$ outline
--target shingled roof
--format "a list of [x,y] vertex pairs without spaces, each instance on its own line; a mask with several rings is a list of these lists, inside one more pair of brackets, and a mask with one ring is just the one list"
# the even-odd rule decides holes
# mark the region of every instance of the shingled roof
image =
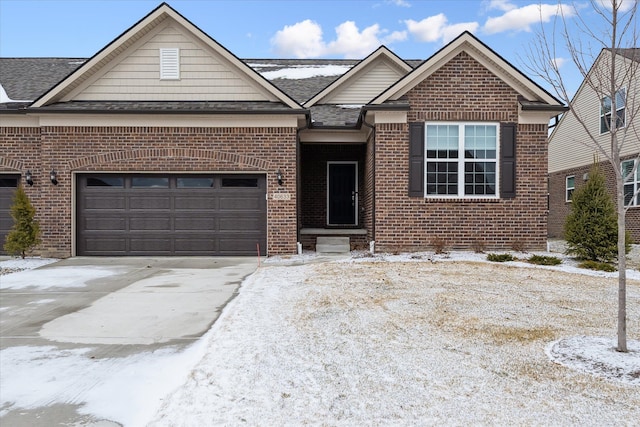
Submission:
[[[84,58],[0,58],[0,84],[5,91],[9,102],[0,103],[0,110],[12,110],[23,109],[70,74],[87,60]],[[246,63],[299,103],[305,102],[321,91],[359,62],[358,60],[340,59],[244,59]],[[276,112],[285,108],[274,103],[221,102],[106,102],[80,102],[58,103],[39,109],[45,111],[66,111],[125,112],[129,111],[180,112],[198,111],[203,112],[239,112],[262,111]],[[316,105],[311,110],[313,120],[316,126],[355,126],[360,112],[358,106],[332,105]],[[421,61],[408,61],[413,66],[417,66]]]

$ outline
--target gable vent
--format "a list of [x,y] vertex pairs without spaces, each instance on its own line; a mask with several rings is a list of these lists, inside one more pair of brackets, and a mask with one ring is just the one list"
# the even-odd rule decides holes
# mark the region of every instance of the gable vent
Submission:
[[179,48],[160,48],[160,79],[170,79],[175,80],[180,78],[180,71]]

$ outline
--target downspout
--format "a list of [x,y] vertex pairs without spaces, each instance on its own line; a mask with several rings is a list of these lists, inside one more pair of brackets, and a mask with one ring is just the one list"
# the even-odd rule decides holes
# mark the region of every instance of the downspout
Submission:
[[301,149],[300,132],[310,128],[311,120],[310,116],[307,115],[305,126],[296,130],[296,136],[296,231],[297,249],[299,254],[302,254],[301,237],[300,233],[301,227],[301,181]]
[[376,130],[375,125],[366,122],[366,111],[363,116],[362,123],[365,126],[371,129],[372,159],[372,193],[373,193],[371,198],[372,202],[371,211],[371,237],[370,248],[371,252],[374,252],[375,238],[375,234],[376,222],[375,220],[376,214],[376,148],[375,144],[376,138]]

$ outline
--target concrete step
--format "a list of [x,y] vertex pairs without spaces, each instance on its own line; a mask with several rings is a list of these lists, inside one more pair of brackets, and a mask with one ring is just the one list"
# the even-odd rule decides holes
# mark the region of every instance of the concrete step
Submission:
[[350,253],[350,241],[349,237],[331,236],[318,236],[316,242],[316,253]]

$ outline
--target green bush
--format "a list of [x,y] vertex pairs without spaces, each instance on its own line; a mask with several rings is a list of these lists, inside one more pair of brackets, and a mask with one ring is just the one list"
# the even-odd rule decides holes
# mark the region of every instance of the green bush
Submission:
[[581,268],[583,268],[608,272],[613,272],[617,271],[616,267],[609,263],[590,260],[581,262],[578,266]]
[[561,264],[563,262],[558,258],[553,256],[549,256],[533,255],[528,260],[528,262],[534,264],[539,265],[552,266]]
[[19,255],[25,259],[26,252],[30,251],[40,243],[40,230],[38,222],[35,218],[35,210],[22,186],[19,186],[16,190],[14,195],[12,204],[10,208],[10,213],[13,219],[13,226],[5,238],[4,250],[11,255]]
[[510,254],[499,254],[491,253],[487,255],[487,260],[494,262],[504,262],[513,261],[516,259]]
[[[568,246],[567,253],[575,255],[578,259],[611,262],[617,258],[617,243],[618,235],[617,216],[615,206],[606,188],[604,176],[595,163],[591,169],[587,183],[573,192],[570,212],[565,223],[565,237]],[[627,232],[626,241],[626,253],[630,251],[630,238]]]

